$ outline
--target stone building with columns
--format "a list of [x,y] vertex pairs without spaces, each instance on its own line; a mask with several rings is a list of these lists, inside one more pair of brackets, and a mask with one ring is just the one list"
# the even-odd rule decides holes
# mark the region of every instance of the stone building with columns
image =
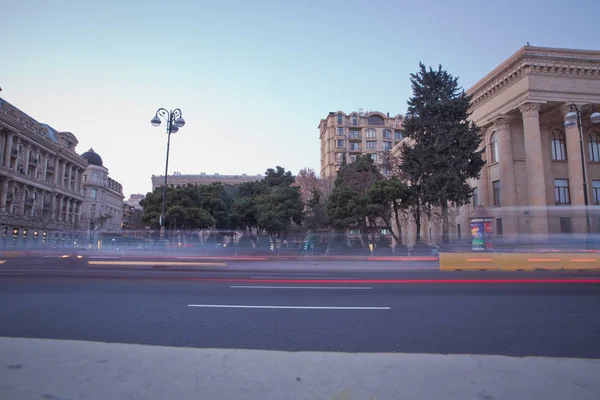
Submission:
[[109,177],[109,170],[104,166],[101,156],[92,149],[90,149],[80,156],[88,162],[88,166],[83,175],[83,196],[84,200],[81,209],[81,220],[82,226],[87,232],[87,239],[95,246],[97,244],[101,245],[101,240],[104,235],[119,235],[122,230],[124,199],[122,184]]
[[87,161],[78,155],[75,150],[78,142],[75,136],[68,132],[58,132],[48,125],[38,122],[0,97],[0,226],[3,230],[0,247],[5,249],[18,248],[58,247],[77,244],[79,223],[77,218],[83,199],[81,194],[82,174],[87,166]]
[[[593,233],[600,230],[600,213],[595,209],[600,203],[600,124],[592,123],[590,116],[600,104],[600,51],[592,51],[524,46],[467,91],[472,97],[471,120],[481,128],[486,166],[482,169],[480,179],[471,181],[474,192],[471,204],[455,209],[456,218],[451,227],[452,240],[470,242],[470,221],[477,206],[484,206],[491,219],[495,241],[521,241],[533,238],[546,239],[549,235],[565,233],[584,233],[586,229],[583,182],[584,167],[587,175],[587,191],[591,211],[589,220]],[[565,116],[574,106],[586,105],[581,116],[583,135],[583,163],[578,126],[565,127]],[[441,229],[438,223],[428,241],[435,243],[440,239]]]

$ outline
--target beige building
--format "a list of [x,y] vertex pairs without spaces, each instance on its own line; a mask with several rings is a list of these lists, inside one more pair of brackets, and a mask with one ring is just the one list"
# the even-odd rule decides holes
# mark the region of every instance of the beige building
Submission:
[[3,228],[3,239],[0,245],[5,248],[32,248],[61,246],[76,243],[78,238],[78,215],[83,199],[81,192],[83,172],[87,166],[87,162],[75,152],[78,140],[70,132],[58,132],[49,126],[35,120],[0,97],[0,224]]
[[103,166],[103,161],[99,154],[91,149],[81,155],[89,164],[83,175],[83,192],[84,200],[81,209],[81,216],[82,226],[87,230],[90,241],[96,236],[100,236],[108,234],[120,234],[123,216],[124,198],[122,186],[121,184],[109,177],[109,170]]
[[402,139],[403,125],[403,115],[397,115],[393,117],[379,112],[364,112],[360,111],[347,114],[339,110],[338,112],[330,112],[328,116],[320,121],[319,125],[321,149],[321,166],[320,177],[334,177],[345,158],[347,162],[353,162],[358,156],[368,153],[375,162],[380,163],[384,152],[389,151]]
[[[209,175],[204,173],[198,174],[183,174],[176,172],[172,175],[168,175],[167,185],[170,187],[179,187],[201,185],[207,185],[219,182],[226,185],[234,185],[249,182],[259,181],[263,179],[265,175],[249,175],[245,174],[237,175],[222,175],[218,174]],[[152,190],[163,186],[165,177],[162,175],[152,175]]]
[[[587,193],[591,207],[590,216],[591,228],[595,233],[599,231],[597,206],[600,200],[600,124],[592,122],[591,116],[600,104],[600,51],[589,51],[525,46],[483,78],[467,91],[473,98],[471,120],[481,127],[487,163],[481,172],[481,179],[470,182],[475,190],[472,204],[461,207],[451,228],[452,238],[470,240],[470,222],[475,206],[484,206],[489,214],[493,229],[492,237],[512,240],[523,240],[531,238],[547,238],[549,234],[568,233],[584,233],[586,229],[583,182],[583,167],[587,176]],[[573,110],[580,109],[583,134],[583,164],[578,125],[566,127],[566,114]],[[439,223],[429,239],[433,242],[439,240]]]

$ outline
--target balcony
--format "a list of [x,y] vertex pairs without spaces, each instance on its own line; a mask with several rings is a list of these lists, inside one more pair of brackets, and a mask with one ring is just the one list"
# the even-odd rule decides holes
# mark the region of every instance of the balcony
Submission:
[[362,152],[362,148],[359,146],[351,146],[349,150],[350,153],[357,153]]
[[29,161],[29,165],[33,167],[37,167],[38,165],[38,160],[34,158],[30,158]]
[[19,154],[18,150],[16,149],[12,149],[11,152],[11,158],[15,159],[18,158]]
[[348,140],[353,141],[360,141],[362,140],[362,136],[360,134],[356,135],[352,135],[352,134],[348,136]]
[[7,194],[7,198],[6,202],[8,203],[12,203],[14,200],[14,195],[13,193],[9,193]]
[[26,208],[27,207],[33,207],[34,205],[34,199],[32,198],[26,198],[24,203],[25,203]]
[[47,165],[46,169],[47,171],[47,173],[54,173],[55,168],[54,167],[53,165]]

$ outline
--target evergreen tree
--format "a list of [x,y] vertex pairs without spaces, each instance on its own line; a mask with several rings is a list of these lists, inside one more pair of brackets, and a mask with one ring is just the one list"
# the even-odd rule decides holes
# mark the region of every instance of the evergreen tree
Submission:
[[[467,204],[472,196],[472,189],[468,182],[468,178],[478,178],[485,162],[482,158],[482,150],[478,150],[481,143],[480,129],[469,120],[471,99],[458,84],[458,80],[440,67],[436,70],[428,69],[420,62],[418,72],[411,75],[413,95],[408,102],[408,116],[405,122],[405,136],[411,138],[413,143],[403,145],[401,169],[409,180],[419,208],[428,210],[432,207],[440,207],[442,211],[443,229],[442,239],[445,244],[449,242],[448,232],[449,228],[448,213],[449,202],[459,205]],[[420,213],[417,214],[417,239],[420,240]]]

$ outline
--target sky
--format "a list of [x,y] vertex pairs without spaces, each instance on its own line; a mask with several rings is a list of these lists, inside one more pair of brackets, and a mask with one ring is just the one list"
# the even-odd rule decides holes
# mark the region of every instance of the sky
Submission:
[[181,109],[187,125],[172,136],[169,173],[260,174],[279,165],[295,173],[305,166],[320,171],[318,122],[331,111],[353,112],[359,109],[405,114],[411,91],[409,78],[421,62],[434,67],[441,64],[466,90],[524,45],[600,50],[598,36],[593,34],[600,11],[600,0],[583,0],[573,4],[552,0],[453,0],[412,1],[396,0],[347,1],[329,0],[173,0],[169,1],[85,0],[0,0],[2,36],[0,43],[0,96],[37,120],[60,130],[74,133],[79,141],[77,152],[82,153],[92,148],[101,156],[112,178],[122,183],[125,195],[151,191],[151,176],[164,174],[167,136],[163,125],[156,129],[149,123],[158,108]]

